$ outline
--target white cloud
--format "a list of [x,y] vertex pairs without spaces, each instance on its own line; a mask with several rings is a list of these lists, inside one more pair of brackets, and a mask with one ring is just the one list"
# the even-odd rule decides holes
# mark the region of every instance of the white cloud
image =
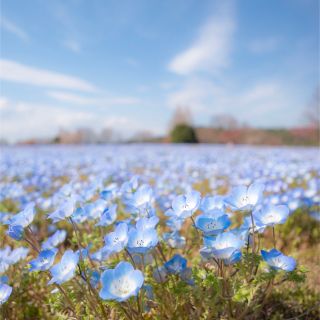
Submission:
[[168,98],[168,103],[169,107],[174,108],[181,106],[187,106],[192,110],[196,112],[201,111],[206,112],[208,105],[208,99],[212,98],[213,94],[216,89],[215,85],[211,82],[196,78],[191,78],[186,81],[180,90],[178,90],[170,94]]
[[22,40],[27,42],[28,40],[29,42],[29,35],[22,29],[14,23],[11,21],[2,16],[0,19],[0,26],[2,29],[7,31],[13,34],[18,37]]
[[299,103],[292,98],[286,85],[277,81],[261,81],[254,85],[244,87],[240,85],[236,86],[228,84],[219,86],[208,80],[192,78],[186,81],[179,91],[172,92],[168,97],[168,103],[169,107],[186,106],[194,112],[195,118],[208,121],[212,115],[217,114],[226,113],[234,116],[241,121],[244,121],[255,126],[288,126],[296,124],[295,113],[289,111],[299,109]]
[[228,66],[229,62],[229,57],[232,45],[232,40],[235,28],[235,24],[233,2],[221,1],[219,6],[214,14],[201,29],[196,40],[192,44],[191,46],[184,51],[178,54],[169,64],[169,69],[177,74],[186,75],[200,71],[210,73],[215,73],[222,68]]
[[0,98],[0,111],[5,109],[9,106],[9,102],[7,98],[1,97]]
[[68,103],[79,105],[88,105],[106,107],[110,106],[123,105],[136,105],[140,103],[140,99],[133,97],[110,97],[94,98],[80,95],[63,91],[50,91],[46,94],[58,101]]
[[27,84],[36,86],[68,89],[84,91],[92,92],[98,89],[92,84],[86,81],[76,77],[67,75],[60,73],[55,72],[44,69],[37,68],[25,65],[11,60],[0,59],[0,79],[14,82]]
[[54,105],[20,102],[16,102],[9,101],[9,107],[1,111],[0,123],[1,123],[0,137],[10,142],[25,140],[32,138],[51,138],[55,136],[61,128],[68,130],[74,130],[78,128],[90,128],[96,131],[106,128],[119,129],[129,136],[144,125],[136,121],[123,116],[111,115],[108,113],[99,113],[88,110],[84,111],[71,108],[58,107]]
[[279,38],[277,37],[265,37],[267,38],[263,38],[257,39],[251,42],[249,46],[250,51],[254,52],[252,53],[257,53],[259,54],[264,53],[268,53],[274,51],[278,46],[280,42]]
[[73,39],[69,39],[69,40],[64,41],[64,43],[63,43],[65,47],[75,53],[79,53],[81,52],[81,48],[80,43]]
[[134,67],[138,67],[139,65],[139,64],[138,60],[128,57],[130,58],[126,58],[125,61],[129,66]]

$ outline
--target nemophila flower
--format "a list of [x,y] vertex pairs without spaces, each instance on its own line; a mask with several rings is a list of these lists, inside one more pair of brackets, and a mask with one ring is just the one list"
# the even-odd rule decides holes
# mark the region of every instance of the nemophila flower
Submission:
[[[184,221],[184,220],[174,217],[176,216],[172,216],[166,221],[166,225],[173,231],[179,231],[181,228]],[[172,211],[174,210],[170,209],[168,209]],[[164,214],[167,215],[167,212]]]
[[24,260],[27,256],[29,252],[29,248],[21,247],[20,247],[13,249],[7,256],[7,260],[10,265],[12,265],[20,261],[20,260]]
[[102,262],[108,259],[109,257],[113,252],[109,247],[105,246],[95,252],[91,254],[90,255],[90,256],[92,260]]
[[3,275],[1,276],[0,277],[0,284],[8,283],[9,279],[8,276],[4,275]]
[[88,215],[86,211],[86,210],[81,207],[79,207],[78,206],[71,216],[71,218],[74,222],[79,224],[82,223],[88,219]]
[[56,247],[60,244],[65,241],[67,234],[68,233],[64,230],[58,230],[46,240],[42,243],[41,248],[45,250],[46,249],[50,249]]
[[145,184],[143,185],[142,185],[134,192],[130,198],[126,200],[127,209],[132,213],[135,213],[140,215],[149,217],[149,216],[153,215],[152,205],[153,197],[153,191],[152,189],[149,185]]
[[230,258],[222,260],[224,261],[224,264],[229,265],[233,264],[241,260],[242,254],[240,250],[235,250],[237,251],[234,251],[232,255],[231,254]]
[[287,206],[283,205],[266,205],[260,210],[254,211],[253,213],[254,221],[256,221],[258,225],[273,226],[277,224],[281,224],[285,223],[289,215],[289,209]]
[[0,212],[0,224],[7,224],[8,220],[9,221],[12,216],[11,214],[4,212]]
[[12,217],[8,222],[9,224],[13,226],[15,225],[19,225],[23,227],[24,228],[30,225],[32,222],[34,218],[36,213],[35,210],[35,205],[32,201],[32,203],[30,203],[20,212]]
[[107,207],[108,203],[104,200],[103,199],[99,199],[95,201],[95,202],[87,204],[84,206],[84,210],[85,210],[89,219],[96,219],[100,218],[103,212]]
[[184,195],[180,195],[175,198],[172,203],[172,207],[173,211],[170,215],[174,215],[179,218],[184,219],[191,216],[198,208],[200,204],[201,194],[197,191],[192,191]]
[[104,190],[100,192],[100,196],[103,200],[107,201],[110,201],[116,198],[117,197],[118,187],[116,183],[111,183],[105,188],[104,189]]
[[162,236],[164,241],[168,243],[168,245],[172,248],[176,248],[180,249],[186,246],[186,238],[180,235],[179,231],[175,231],[173,232],[167,233],[163,233],[163,235]]
[[281,270],[285,271],[290,272],[294,270],[296,266],[296,260],[292,257],[287,256],[275,249],[273,249],[269,251],[261,250],[261,254],[264,261],[266,261],[269,266],[273,269],[277,270]]
[[54,248],[49,250],[44,250],[40,252],[37,258],[29,262],[31,267],[29,271],[43,271],[47,270],[51,267],[54,262],[55,257],[58,251],[58,250]]
[[144,276],[140,270],[135,270],[131,264],[127,262],[121,262],[113,269],[106,270],[102,273],[101,278],[102,288],[99,293],[100,297],[105,300],[115,300],[120,302],[125,301],[132,296],[137,296],[138,293],[143,284],[144,280]]
[[1,285],[0,283],[0,305],[4,304],[9,298],[12,292],[12,287],[6,284],[2,283]]
[[151,228],[145,229],[138,229],[134,228],[129,231],[128,248],[130,252],[135,253],[145,254],[148,251],[157,245],[158,241],[158,236],[156,230]]
[[164,264],[165,268],[167,269],[168,273],[175,274],[179,274],[183,272],[186,269],[187,265],[187,260],[180,255],[178,254],[176,254],[168,261]]
[[132,196],[134,192],[138,187],[139,178],[138,176],[134,176],[128,181],[126,181],[121,185],[120,190],[121,198],[123,203],[127,203],[130,199]]
[[217,216],[212,215],[208,214],[203,214],[196,217],[195,224],[196,228],[200,229],[204,234],[209,236],[211,235],[215,235],[220,233],[226,229],[231,225],[231,222],[228,216],[229,215],[224,214]]
[[248,188],[245,186],[239,186],[232,189],[231,193],[225,200],[225,202],[231,206],[233,208],[239,210],[249,210],[251,209],[259,203],[261,202],[263,194],[264,188],[264,184],[258,183],[252,183]]
[[76,202],[76,198],[74,197],[70,197],[61,204],[57,210],[52,213],[48,215],[48,219],[50,219],[55,223],[59,221],[63,220],[71,216],[73,213],[75,209]]
[[71,250],[69,248],[63,255],[59,263],[50,268],[50,272],[52,276],[52,278],[49,282],[48,284],[57,283],[57,284],[61,284],[73,278],[75,274],[75,272],[79,259],[79,255]]
[[210,245],[212,252],[216,258],[221,259],[230,259],[234,253],[234,252],[238,250],[244,245],[244,241],[235,235],[230,230],[229,232],[225,232],[218,235],[211,241]]
[[15,240],[19,241],[20,240],[23,238],[24,232],[24,228],[20,225],[9,225],[6,234]]
[[126,246],[128,242],[128,225],[125,223],[121,223],[116,226],[116,227],[114,231],[105,236],[104,240],[105,242],[106,247],[112,252],[119,252],[123,250]]
[[145,217],[141,218],[140,217],[136,223],[136,228],[140,230],[153,229],[155,228],[159,221],[159,219],[157,216],[153,216],[149,218]]
[[217,196],[208,196],[204,197],[201,201],[200,207],[199,209],[205,213],[207,213],[217,209],[220,210],[224,210],[225,206],[224,198],[226,197],[219,195],[215,195]]
[[[262,233],[264,232],[266,225],[262,223],[258,218],[257,220],[255,213],[253,213],[254,229],[255,232]],[[246,229],[252,233],[253,229],[252,220],[251,216],[247,216],[245,217],[244,218],[243,223],[240,228],[240,230],[246,230]]]
[[95,288],[97,288],[98,285],[100,280],[100,273],[96,270],[94,270],[90,272],[90,284]]
[[98,226],[107,226],[112,224],[116,220],[117,216],[117,204],[114,204],[104,210],[100,218],[100,221],[95,225]]

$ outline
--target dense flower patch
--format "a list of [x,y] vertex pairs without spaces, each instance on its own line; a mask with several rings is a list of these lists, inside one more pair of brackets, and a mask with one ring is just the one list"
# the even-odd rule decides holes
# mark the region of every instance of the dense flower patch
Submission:
[[[262,319],[264,311],[274,292],[287,283],[299,287],[306,277],[306,270],[295,257],[296,252],[287,252],[286,247],[278,245],[286,235],[281,230],[293,213],[303,210],[318,224],[320,167],[315,160],[317,151],[313,149],[296,149],[160,146],[96,147],[46,147],[31,149],[18,148],[4,149],[0,164],[1,183],[0,200],[1,243],[0,254],[0,302],[3,318],[8,319],[74,318],[82,319]],[[18,287],[23,288],[23,301]]]

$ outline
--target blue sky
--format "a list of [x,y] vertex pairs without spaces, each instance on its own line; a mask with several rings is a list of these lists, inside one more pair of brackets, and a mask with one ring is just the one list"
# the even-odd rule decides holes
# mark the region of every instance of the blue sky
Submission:
[[1,136],[12,142],[24,138],[53,136],[60,128],[90,127],[96,131],[108,126],[129,134],[146,129],[160,135],[167,131],[170,119],[176,106],[189,106],[196,125],[207,125],[212,115],[224,113],[230,114],[253,126],[261,127],[298,126],[303,124],[302,113],[319,83],[318,0],[264,0],[220,1],[176,0],[115,1],[55,0],[51,1],[31,0],[1,1],[1,56],[0,69],[1,91],[0,107],[1,115]]

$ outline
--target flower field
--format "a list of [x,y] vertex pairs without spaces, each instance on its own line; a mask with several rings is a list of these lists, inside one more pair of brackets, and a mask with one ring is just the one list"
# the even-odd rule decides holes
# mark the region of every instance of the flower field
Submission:
[[320,268],[319,263],[320,217],[320,173],[319,150],[310,148],[159,145],[51,146],[2,148],[0,163],[0,312],[2,319],[263,319],[319,319]]

